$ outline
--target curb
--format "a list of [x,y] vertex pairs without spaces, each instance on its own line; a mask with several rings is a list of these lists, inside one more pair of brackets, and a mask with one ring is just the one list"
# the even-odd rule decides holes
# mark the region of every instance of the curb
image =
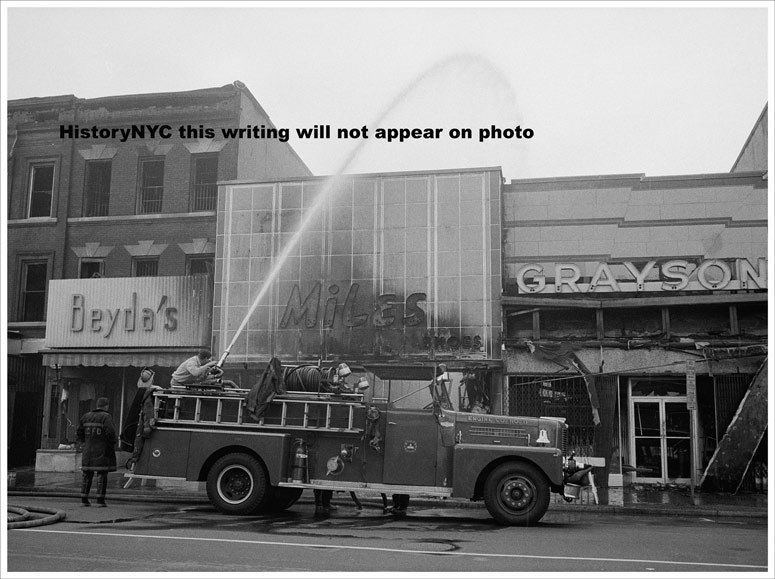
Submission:
[[[585,515],[608,515],[651,516],[737,518],[745,518],[767,521],[768,511],[760,509],[721,509],[709,507],[678,507],[669,508],[655,506],[579,505],[554,503],[549,506],[548,513],[573,513]],[[148,494],[109,492],[108,496],[111,501],[183,504],[211,504],[205,495],[189,495],[161,496]],[[486,509],[482,501],[444,500],[417,498],[411,500],[410,505],[433,508],[464,509]],[[56,491],[32,488],[27,490],[9,490],[7,496],[20,496],[80,499],[80,493],[71,491]],[[377,509],[382,509],[382,500],[365,497],[360,499],[361,504]],[[331,502],[337,505],[354,505],[349,498],[335,497]],[[299,499],[298,504],[313,504],[312,497]]]

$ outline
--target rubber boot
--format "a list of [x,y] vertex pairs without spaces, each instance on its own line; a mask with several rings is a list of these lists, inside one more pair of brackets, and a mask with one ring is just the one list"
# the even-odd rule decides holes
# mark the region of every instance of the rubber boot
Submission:
[[409,495],[403,494],[395,494],[392,496],[393,502],[393,507],[390,512],[396,517],[400,518],[405,517],[407,513],[407,509],[409,501]]
[[107,506],[105,501],[107,484],[107,472],[102,473],[98,474],[98,491],[97,498],[96,507],[105,507]]
[[326,490],[314,489],[315,507],[314,517],[318,519],[330,517],[331,512],[330,501],[334,491]]
[[90,491],[94,474],[94,471],[83,471],[81,493],[81,506],[86,507],[90,506],[90,502],[88,498]]

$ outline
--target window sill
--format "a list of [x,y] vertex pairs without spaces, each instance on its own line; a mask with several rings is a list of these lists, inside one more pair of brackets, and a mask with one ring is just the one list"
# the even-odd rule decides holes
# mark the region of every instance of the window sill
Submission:
[[27,321],[25,322],[8,322],[7,325],[8,329],[29,328],[46,328],[46,321]]
[[10,219],[6,222],[9,228],[16,227],[51,226],[55,226],[58,222],[57,218],[51,217],[33,217],[35,218],[17,219]]
[[188,218],[192,219],[201,218],[213,218],[217,215],[215,211],[198,211],[196,212],[182,213],[126,215],[99,216],[91,217],[75,217],[67,219],[67,223],[75,225],[94,223],[104,223],[134,221],[148,221],[171,220],[176,220]]

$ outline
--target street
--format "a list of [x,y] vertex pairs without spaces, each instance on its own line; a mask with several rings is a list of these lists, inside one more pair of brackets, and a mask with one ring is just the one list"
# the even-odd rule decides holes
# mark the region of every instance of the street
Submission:
[[486,572],[764,572],[767,564],[767,525],[762,519],[754,522],[731,518],[615,516],[591,513],[548,512],[540,524],[529,529],[496,526],[484,508],[442,509],[410,506],[410,516],[398,520],[367,504],[360,512],[351,504],[342,502],[329,520],[313,520],[311,503],[302,501],[280,516],[234,517],[219,514],[211,506],[109,501],[108,509],[80,508],[75,499],[10,496],[9,504],[64,509],[68,519],[52,525],[8,531],[8,570],[12,572],[424,572],[435,571]]

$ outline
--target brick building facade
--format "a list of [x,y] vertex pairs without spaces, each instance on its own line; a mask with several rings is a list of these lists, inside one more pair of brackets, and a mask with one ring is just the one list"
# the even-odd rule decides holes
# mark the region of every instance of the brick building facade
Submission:
[[[63,438],[54,416],[63,388],[88,405],[98,393],[109,394],[117,414],[123,400],[116,385],[132,379],[119,358],[79,360],[70,358],[71,367],[60,364],[55,354],[41,355],[45,348],[47,289],[51,280],[81,278],[84,285],[101,283],[99,278],[121,278],[212,274],[215,245],[217,181],[241,178],[277,178],[309,176],[309,170],[290,146],[277,140],[226,139],[219,130],[249,125],[274,127],[266,113],[243,83],[237,81],[227,86],[174,93],[160,93],[81,99],[73,95],[13,100],[8,102],[8,278],[9,380],[9,465],[30,463],[37,447],[56,447]],[[129,138],[89,138],[91,130],[117,131],[143,126],[146,133]],[[134,359],[134,364],[155,366],[158,361],[151,355]],[[214,138],[200,138],[199,128],[214,128]],[[77,405],[72,405],[66,420],[77,418]],[[29,416],[39,417],[36,426],[30,426]],[[179,133],[180,126],[194,130]],[[77,384],[86,385],[78,395]]]

